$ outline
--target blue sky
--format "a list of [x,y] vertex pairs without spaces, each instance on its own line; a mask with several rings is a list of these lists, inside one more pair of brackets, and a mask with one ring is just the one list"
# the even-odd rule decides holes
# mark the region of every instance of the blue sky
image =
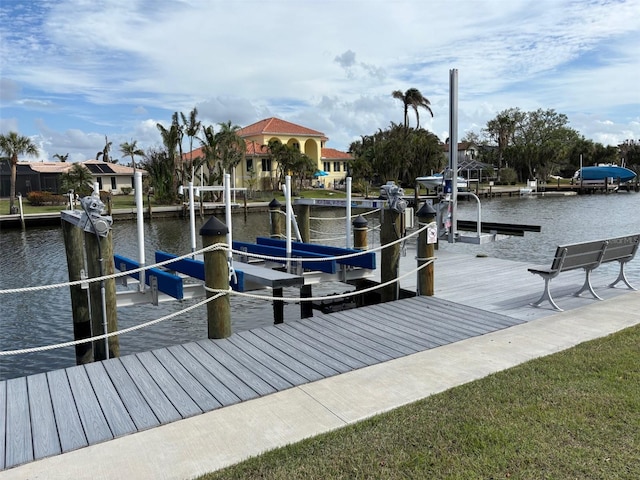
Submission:
[[1,0],[0,5],[0,133],[15,131],[30,137],[40,149],[40,160],[53,160],[53,154],[68,154],[71,161],[91,160],[104,146],[105,134],[114,146],[113,156],[119,158],[118,144],[135,139],[143,149],[161,144],[156,123],[168,124],[175,110],[187,114],[196,106],[205,126],[230,121],[243,127],[271,115],[324,132],[330,139],[327,146],[346,151],[351,141],[403,120],[402,105],[390,96],[392,91],[416,87],[433,103],[434,119],[421,110],[421,124],[444,140],[448,135],[448,86],[450,69],[459,69],[459,138],[469,131],[479,132],[501,110],[517,106],[526,111],[551,108],[568,116],[571,126],[590,139],[608,145],[640,136],[640,0],[483,0],[234,0]]

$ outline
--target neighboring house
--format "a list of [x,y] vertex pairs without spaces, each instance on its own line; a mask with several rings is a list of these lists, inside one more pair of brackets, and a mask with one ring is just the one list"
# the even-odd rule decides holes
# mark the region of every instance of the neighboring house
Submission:
[[[458,164],[460,168],[462,162],[468,162],[477,158],[479,153],[479,147],[473,143],[469,142],[459,142],[458,145]],[[449,157],[449,143],[444,143],[443,148],[444,154],[447,161]]]
[[[327,174],[317,178],[323,185],[329,187],[343,180],[346,176],[348,163],[353,159],[349,154],[330,148],[325,148],[325,144],[328,139],[324,133],[276,118],[272,117],[257,122],[239,130],[238,135],[245,140],[246,145],[245,160],[238,165],[235,174],[235,185],[239,187],[247,187],[263,190],[277,189],[276,178],[277,166],[272,160],[267,147],[270,141],[277,140],[282,143],[296,148],[315,162],[317,170]],[[195,158],[204,156],[201,147],[190,153],[183,154],[183,159]]]
[[[17,166],[16,187],[16,195],[20,193],[25,196],[32,191],[46,191],[56,193],[61,193],[61,175],[68,172],[73,166],[73,162],[18,162]],[[109,191],[114,194],[122,194],[122,188],[133,188],[133,168],[125,166],[94,160],[89,160],[81,163],[91,172],[94,179],[98,184],[101,191]],[[4,160],[0,165],[0,196],[7,197],[10,193],[10,164]],[[138,169],[145,176],[146,171]]]

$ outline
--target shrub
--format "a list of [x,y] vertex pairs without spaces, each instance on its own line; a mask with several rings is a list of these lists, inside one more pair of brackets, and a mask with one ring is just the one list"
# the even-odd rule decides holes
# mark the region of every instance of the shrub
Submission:
[[499,174],[502,182],[507,185],[510,184],[514,184],[517,180],[517,175],[516,171],[512,168],[507,167],[500,170]]
[[32,191],[27,194],[27,199],[31,206],[58,205],[64,205],[67,203],[67,199],[65,196],[51,193],[52,192]]
[[123,195],[129,195],[132,191],[132,187],[121,187],[121,191]]

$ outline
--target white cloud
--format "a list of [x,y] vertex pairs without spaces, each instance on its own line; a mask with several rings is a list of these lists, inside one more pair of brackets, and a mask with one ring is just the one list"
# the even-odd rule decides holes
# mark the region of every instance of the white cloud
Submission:
[[[159,144],[155,122],[169,123],[172,111],[188,112],[197,105],[203,123],[214,124],[228,120],[243,126],[273,115],[325,132],[330,138],[329,146],[346,149],[351,141],[402,120],[401,105],[391,98],[391,91],[417,87],[432,101],[435,119],[421,113],[421,124],[443,139],[448,136],[448,70],[459,68],[460,137],[468,130],[480,130],[497,112],[514,106],[525,110],[553,108],[568,115],[574,127],[590,139],[613,142],[627,134],[640,138],[636,112],[640,103],[640,61],[637,54],[640,28],[633,20],[640,9],[640,0],[538,1],[534,2],[415,0],[327,1],[322,4],[287,0],[255,2],[112,0],[106,3],[81,0],[62,0],[54,2],[14,2],[0,5],[0,52],[2,63],[0,104],[14,127],[32,135],[39,134],[57,150],[76,140],[78,149],[93,157],[107,135],[119,142],[136,138],[143,145]],[[75,129],[84,133],[84,140],[71,134]]]

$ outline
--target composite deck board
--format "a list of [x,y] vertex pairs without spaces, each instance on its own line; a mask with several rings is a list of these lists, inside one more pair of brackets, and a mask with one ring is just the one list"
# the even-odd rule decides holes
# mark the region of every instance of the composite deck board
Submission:
[[[193,355],[204,365],[235,395],[241,400],[250,399],[260,395],[259,389],[255,388],[251,381],[246,382],[242,375],[238,376],[239,370],[237,366],[237,361],[232,359],[236,363],[231,365],[225,359],[226,352],[222,357],[217,350],[210,348],[210,339],[196,343],[190,344],[189,352]],[[253,376],[248,378],[253,381]]]
[[242,334],[243,331],[238,334],[234,335],[227,340],[234,345],[253,357],[257,361],[267,367],[292,385],[299,385],[308,381],[306,378],[295,371],[292,364],[280,361],[277,356],[270,351],[266,352],[249,342]]
[[185,391],[178,382],[151,352],[143,352],[135,355],[139,362],[149,373],[159,388],[180,414],[183,419],[197,414],[203,413],[203,411],[197,404]]
[[352,309],[343,311],[336,313],[333,317],[347,325],[357,325],[361,329],[370,333],[384,339],[393,341],[396,345],[400,345],[411,350],[412,353],[431,347],[428,342],[416,336],[416,332],[409,332],[405,329],[395,328],[385,322],[370,322],[367,315],[361,315],[356,311]]
[[222,340],[214,342],[210,340],[205,340],[198,343],[208,350],[211,355],[220,360],[236,375],[260,395],[267,395],[275,392],[279,388],[285,389],[290,388],[292,384],[283,379],[232,344],[226,340]]
[[[312,318],[241,332],[223,340],[203,340],[96,363],[0,383],[0,446],[2,450],[0,469],[100,442],[132,432],[139,431],[302,384],[393,359],[520,323],[524,320],[479,309],[444,298],[419,297],[329,314],[319,314]],[[504,301],[509,297],[500,295],[492,303]],[[566,288],[559,281],[558,289]]]
[[82,367],[71,367],[67,369],[67,374],[81,422],[89,444],[93,444],[112,439],[113,435],[91,385],[86,370]]
[[62,452],[68,452],[88,445],[87,437],[84,431],[70,386],[66,371],[64,370],[56,370],[47,373],[50,394],[55,417],[57,422],[58,432]]
[[267,346],[267,349],[259,342],[252,342],[244,332],[240,333],[229,338],[229,342],[244,351],[258,361],[291,384],[292,385],[298,385],[310,381],[310,377],[316,380],[322,377],[317,372],[311,371],[298,361],[293,358]]
[[315,338],[293,328],[289,325],[283,326],[278,325],[273,327],[266,328],[265,331],[286,341],[295,346],[305,351],[315,352],[316,356],[321,359],[325,358],[328,363],[333,362],[337,370],[339,365],[345,365],[347,371],[366,366],[366,363],[361,361],[334,348],[327,344],[320,341]]
[[339,313],[341,313],[352,321],[359,321],[363,326],[367,326],[373,329],[377,328],[382,335],[395,335],[410,346],[415,346],[415,348],[422,350],[437,347],[439,344],[423,335],[416,329],[403,323],[399,322],[395,319],[383,322],[377,321],[369,316],[354,316],[351,310],[347,310]]
[[[240,397],[223,382],[220,378],[220,372],[216,375],[193,355],[192,356],[191,350],[197,355],[203,356],[203,352],[199,351],[190,343],[188,349],[183,346],[175,346],[169,347],[169,350],[176,358],[206,389],[215,400],[219,407],[237,403],[243,398],[248,399],[257,397],[257,392],[250,390],[244,397]],[[205,358],[205,362],[212,366],[213,361],[209,358]],[[215,368],[222,370],[222,374],[226,374],[221,366],[215,364]],[[237,387],[236,391],[242,390]]]
[[130,378],[135,378],[135,384],[140,392],[145,401],[149,406],[161,424],[168,423],[181,419],[181,415],[141,363],[137,357],[133,355],[128,355],[120,359]]
[[29,407],[31,419],[34,458],[37,459],[59,454],[61,453],[61,446],[57,431],[56,422],[48,386],[47,378],[45,372],[27,377],[27,388],[29,396]]
[[348,330],[333,323],[329,323],[325,321],[320,325],[310,320],[306,319],[299,322],[319,332],[323,332],[327,335],[342,341],[350,346],[363,352],[375,358],[379,361],[386,361],[397,357],[399,352],[375,341],[359,337]]
[[112,362],[103,362],[106,371],[117,390],[123,402],[138,430],[143,430],[160,425],[160,422],[153,411],[151,407],[144,399],[134,380],[130,377],[119,358],[114,358]]
[[153,351],[154,355],[172,376],[180,386],[189,396],[203,412],[214,410],[222,405],[206,387],[203,383],[196,378],[196,372],[190,371],[181,363],[178,358],[167,349],[160,349]]
[[105,365],[114,362],[97,362],[85,365],[85,369],[103,413],[114,437],[122,436],[137,431],[137,425],[133,420],[126,407],[124,402],[109,376],[105,370]]
[[303,342],[297,341],[290,336],[284,334],[282,330],[277,328],[269,329],[265,328],[253,330],[252,334],[258,337],[268,345],[274,345],[280,350],[292,357],[297,358],[311,368],[326,377],[352,370],[351,368],[333,357],[315,349]]
[[6,427],[6,467],[10,467],[29,462],[34,460],[32,439],[31,434],[31,421],[29,413],[29,403],[26,377],[7,380],[7,406],[6,414],[7,418]]
[[413,347],[407,347],[404,343],[399,341],[394,335],[388,335],[382,336],[380,329],[363,328],[358,322],[350,322],[351,318],[342,314],[342,312],[339,312],[326,318],[324,322],[332,323],[356,336],[383,344],[389,351],[396,358],[399,356],[411,354],[419,350]]

